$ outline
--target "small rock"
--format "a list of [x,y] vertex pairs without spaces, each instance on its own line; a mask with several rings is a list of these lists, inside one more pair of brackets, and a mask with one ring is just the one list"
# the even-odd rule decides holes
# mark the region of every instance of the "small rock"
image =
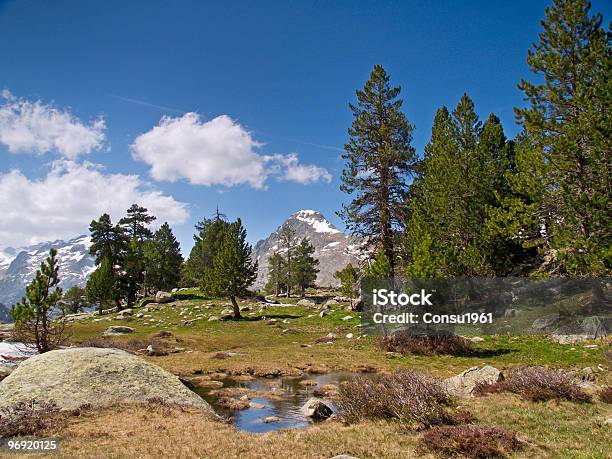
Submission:
[[316,303],[314,301],[306,299],[302,299],[297,302],[298,307],[299,306],[311,307],[315,307],[316,305]]
[[325,316],[329,315],[331,311],[327,309],[325,309],[321,311],[320,310],[319,317],[323,318]]
[[348,315],[344,317],[341,319],[344,321],[352,320],[353,318],[352,316]]
[[111,326],[101,334],[104,336],[109,336],[125,334],[134,332],[134,328],[125,326],[120,326],[116,325],[118,326]]
[[135,316],[139,319],[143,318],[144,317],[144,313],[142,312],[140,312]]
[[542,331],[556,324],[560,319],[560,313],[554,313],[549,315],[539,318],[534,321],[531,328],[538,331]]
[[333,414],[333,410],[322,400],[318,398],[313,397],[304,404],[300,410],[302,414],[306,417],[318,420],[323,420],[329,418]]
[[474,342],[483,342],[484,340],[484,338],[478,336],[475,336],[468,339],[471,341]]
[[280,421],[280,418],[276,416],[270,416],[263,419],[263,422],[267,424],[268,423],[275,423]]
[[263,409],[267,408],[267,406],[263,404],[254,402],[250,402],[249,404],[249,408],[254,409]]
[[215,321],[219,321],[219,318],[215,316],[210,316],[212,317],[209,317],[208,321],[210,322]]
[[188,326],[192,325],[192,320],[182,320],[181,322],[181,326]]
[[155,296],[155,302],[158,303],[168,303],[173,301],[173,298],[171,293],[162,291],[158,291]]

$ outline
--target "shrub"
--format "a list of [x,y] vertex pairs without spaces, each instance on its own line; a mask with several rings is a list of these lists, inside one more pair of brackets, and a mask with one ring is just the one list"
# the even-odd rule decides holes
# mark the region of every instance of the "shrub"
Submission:
[[522,449],[523,445],[514,434],[498,427],[490,426],[464,425],[465,426],[435,427],[425,432],[420,442],[421,448],[446,456],[453,456],[460,455],[470,458],[504,458],[510,453]]
[[394,419],[406,424],[417,424],[420,428],[444,423],[455,424],[465,419],[465,412],[458,415],[450,410],[453,405],[452,399],[443,388],[438,380],[423,373],[412,370],[401,370],[391,374],[385,374],[375,378],[357,377],[351,381],[341,385],[339,391],[338,412],[346,422],[358,422],[365,419]]
[[66,422],[66,418],[67,414],[61,412],[55,403],[38,403],[33,401],[29,402],[20,402],[12,407],[4,410],[0,411],[0,438],[23,436],[33,436],[50,427],[60,425]]
[[463,356],[472,354],[474,349],[472,343],[468,340],[459,336],[453,335],[429,335],[425,336],[415,335],[411,335],[404,333],[397,333],[385,337],[381,337],[379,341],[379,346],[384,350],[390,352],[397,352],[405,355],[409,354],[426,355],[437,355],[441,354],[459,356]]
[[603,402],[612,404],[612,386],[608,386],[603,388],[599,391],[599,396],[600,398]]
[[491,384],[479,384],[473,392],[477,395],[499,392],[511,392],[520,395],[524,400],[533,401],[545,401],[553,399],[561,399],[579,402],[591,402],[591,396],[582,390],[573,376],[563,370],[555,370],[540,366],[511,368],[505,380]]

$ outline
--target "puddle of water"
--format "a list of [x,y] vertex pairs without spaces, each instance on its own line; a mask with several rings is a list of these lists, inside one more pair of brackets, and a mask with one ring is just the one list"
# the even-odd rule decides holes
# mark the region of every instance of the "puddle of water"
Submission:
[[[217,397],[210,393],[213,389],[195,387],[194,391],[211,404],[217,413],[230,417],[232,421],[238,430],[256,433],[292,428],[304,428],[311,425],[312,421],[301,413],[300,409],[308,399],[314,396],[314,390],[326,384],[333,384],[338,385],[342,382],[350,380],[358,376],[369,376],[365,375],[347,372],[337,372],[319,375],[307,375],[303,377],[290,377],[274,379],[256,379],[249,381],[236,381],[230,378],[221,380],[226,388],[245,388],[255,391],[278,392],[279,397],[252,396],[249,401],[266,406],[264,409],[251,408],[235,411],[219,406]],[[272,416],[278,417],[280,421],[269,423],[264,423],[264,419]],[[299,383],[305,380],[315,381],[318,385],[304,386]],[[324,401],[335,411],[335,407],[332,401],[323,397],[319,397]],[[280,385],[279,389],[274,390],[270,383]]]

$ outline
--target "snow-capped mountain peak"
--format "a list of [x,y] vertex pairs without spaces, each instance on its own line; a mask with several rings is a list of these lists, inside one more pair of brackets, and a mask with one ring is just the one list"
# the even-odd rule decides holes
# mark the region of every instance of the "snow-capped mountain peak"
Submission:
[[319,261],[319,273],[317,277],[317,284],[321,286],[328,286],[337,285],[338,281],[332,276],[336,271],[341,269],[349,263],[355,265],[359,264],[360,249],[362,245],[358,239],[345,234],[330,223],[320,212],[313,210],[300,210],[292,215],[267,238],[258,242],[254,247],[253,254],[259,265],[258,274],[254,287],[261,288],[267,283],[268,267],[268,258],[276,251],[283,254],[285,249],[279,246],[278,235],[281,228],[285,225],[289,225],[296,233],[296,242],[304,238],[308,239],[315,249],[314,255]]
[[94,259],[89,253],[91,242],[90,236],[82,235],[67,241],[59,240],[51,242],[45,242],[26,247],[21,247],[17,249],[8,248],[0,251],[0,302],[7,306],[19,301],[25,291],[25,287],[33,278],[40,265],[47,257],[51,248],[56,248],[59,265],[60,287],[67,289],[74,285],[83,287],[86,283],[88,277],[95,268]]

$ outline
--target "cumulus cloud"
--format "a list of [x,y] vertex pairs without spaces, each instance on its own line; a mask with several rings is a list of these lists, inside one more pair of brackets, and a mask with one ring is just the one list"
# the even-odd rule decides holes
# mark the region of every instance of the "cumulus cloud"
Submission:
[[0,216],[0,242],[2,246],[17,246],[70,237],[85,233],[91,220],[97,218],[103,213],[109,213],[114,220],[120,218],[131,204],[137,203],[149,209],[152,214],[157,216],[158,222],[181,223],[187,219],[188,215],[187,205],[146,185],[137,175],[118,174],[107,174],[98,166],[87,162],[80,164],[66,160],[60,160],[53,163],[48,174],[41,179],[31,180],[17,169],[0,175]]
[[18,98],[5,89],[0,94],[0,125],[0,144],[6,145],[11,153],[27,153],[42,154],[54,151],[69,159],[74,159],[81,155],[103,148],[105,143],[105,123],[102,117],[86,125],[67,110],[58,108],[40,101],[31,101]]
[[279,180],[291,181],[303,184],[308,184],[320,181],[330,182],[332,178],[331,174],[325,169],[315,165],[310,165],[300,164],[296,154],[290,154],[286,155],[274,155],[265,158],[269,162],[275,167],[276,174]]
[[202,121],[197,113],[187,113],[180,117],[163,117],[157,126],[136,138],[132,145],[133,158],[142,161],[150,166],[150,174],[155,180],[173,182],[185,178],[189,183],[208,186],[219,185],[228,186],[247,185],[257,189],[265,188],[266,181],[271,176],[276,176],[280,179],[307,184],[321,180],[330,181],[332,177],[326,170],[317,166],[300,164],[297,155],[265,155],[258,152],[263,145],[254,140],[250,132],[226,115],[219,116],[209,121]]

